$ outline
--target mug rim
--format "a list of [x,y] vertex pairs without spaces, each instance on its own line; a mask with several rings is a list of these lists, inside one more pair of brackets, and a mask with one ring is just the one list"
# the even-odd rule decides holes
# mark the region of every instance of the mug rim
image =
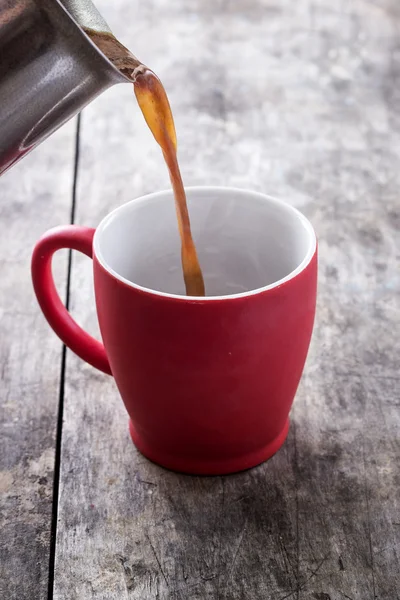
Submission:
[[187,186],[185,192],[224,192],[256,197],[276,204],[295,214],[302,223],[311,239],[309,249],[300,264],[286,276],[268,285],[235,294],[214,296],[190,296],[159,291],[139,285],[122,276],[109,265],[102,254],[100,248],[100,238],[104,229],[110,221],[114,219],[118,213],[128,211],[132,205],[140,201],[147,201],[164,196],[169,196],[173,199],[173,189],[168,189],[143,195],[121,205],[113,210],[104,217],[96,228],[93,240],[93,252],[97,260],[104,270],[114,278],[131,288],[146,294],[178,301],[198,303],[233,300],[255,296],[279,287],[294,279],[308,267],[317,249],[317,238],[311,222],[295,207],[282,200],[260,192],[242,188],[237,188],[230,186]]

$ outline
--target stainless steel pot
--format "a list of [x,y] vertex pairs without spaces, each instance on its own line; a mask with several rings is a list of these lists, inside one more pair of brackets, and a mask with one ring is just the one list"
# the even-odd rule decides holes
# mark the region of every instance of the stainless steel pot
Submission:
[[89,0],[0,0],[0,174],[9,168],[79,111],[95,97],[114,84],[129,81],[100,51],[82,30],[82,26],[98,31],[109,32],[108,26]]

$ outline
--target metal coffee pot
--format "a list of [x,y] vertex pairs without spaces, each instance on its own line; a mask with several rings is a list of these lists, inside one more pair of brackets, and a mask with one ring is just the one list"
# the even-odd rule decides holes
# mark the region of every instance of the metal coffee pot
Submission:
[[0,0],[0,175],[8,169],[78,112],[94,98],[113,84],[131,81],[113,65],[84,32],[83,27],[98,32],[111,33],[107,24],[89,0]]

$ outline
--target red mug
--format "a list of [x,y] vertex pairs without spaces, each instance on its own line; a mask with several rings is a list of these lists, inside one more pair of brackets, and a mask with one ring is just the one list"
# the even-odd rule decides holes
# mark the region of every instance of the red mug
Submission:
[[[260,193],[228,188],[200,187],[186,190],[194,237],[205,278],[207,297],[188,297],[184,295],[179,242],[172,191],[154,193],[125,204],[104,218],[96,230],[72,225],[49,230],[37,243],[32,256],[32,277],[37,299],[50,325],[65,344],[88,363],[114,377],[130,418],[130,433],[137,448],[149,459],[170,469],[195,474],[225,474],[250,468],[270,458],[283,444],[288,432],[289,414],[306,359],[314,322],[317,278],[317,240],[311,224],[299,211],[289,205]],[[96,305],[103,345],[80,328],[69,314],[59,298],[52,278],[51,263],[54,252],[62,248],[76,249],[93,258]]]

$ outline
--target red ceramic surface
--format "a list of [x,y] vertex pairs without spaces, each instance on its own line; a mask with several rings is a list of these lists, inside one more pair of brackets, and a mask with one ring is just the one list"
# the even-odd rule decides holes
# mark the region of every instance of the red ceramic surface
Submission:
[[91,256],[94,229],[72,226],[50,230],[36,245],[32,260],[33,283],[40,306],[49,323],[65,344],[86,361],[106,373],[112,373],[130,417],[130,430],[133,441],[144,455],[167,468],[195,474],[220,474],[243,470],[264,461],[277,451],[287,435],[289,413],[304,366],[313,327],[316,300],[317,254],[316,245],[310,260],[298,273],[281,284],[257,292],[218,299],[194,299],[157,293],[132,285],[120,278],[94,255],[94,282],[98,317],[104,346],[86,333],[73,321],[58,297],[51,274],[51,257],[59,248],[72,248]]

